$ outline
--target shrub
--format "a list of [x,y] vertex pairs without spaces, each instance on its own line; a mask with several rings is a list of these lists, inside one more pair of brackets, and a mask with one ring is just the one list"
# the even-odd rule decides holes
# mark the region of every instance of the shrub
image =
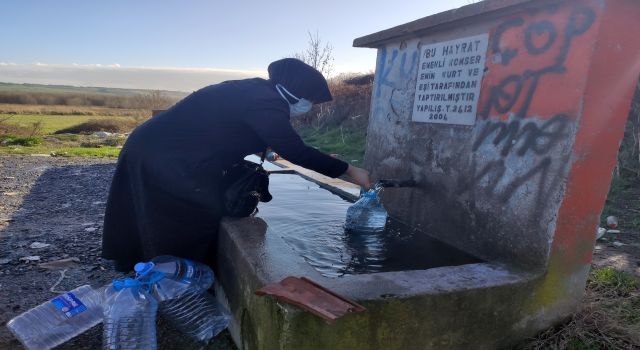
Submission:
[[115,118],[110,120],[90,120],[86,122],[67,128],[56,131],[55,134],[90,134],[96,132],[103,131],[113,133],[122,133],[129,132],[139,124],[134,119],[124,118]]
[[105,139],[104,139],[102,143],[105,146],[115,147],[120,146],[124,144],[125,139],[120,137],[110,137]]
[[103,145],[99,142],[97,141],[84,141],[80,143],[80,147],[83,148],[99,148]]
[[79,140],[79,136],[76,134],[60,134],[53,136],[57,139],[61,141],[69,141],[74,142]]
[[304,116],[293,120],[295,128],[301,128],[305,126],[311,126],[316,129],[320,129],[342,125],[349,128],[360,129],[366,129],[369,114],[372,88],[372,79],[371,75],[351,75],[339,77],[328,82],[333,97],[333,101],[314,106],[312,110]]
[[30,147],[38,145],[42,143],[42,139],[39,137],[28,137],[18,136],[7,135],[3,136],[0,136],[0,144],[8,146],[21,146]]

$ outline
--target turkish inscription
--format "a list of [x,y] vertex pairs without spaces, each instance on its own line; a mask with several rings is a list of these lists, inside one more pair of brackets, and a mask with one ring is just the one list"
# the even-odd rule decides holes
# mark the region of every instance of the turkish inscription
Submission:
[[416,92],[413,110],[412,121],[422,122],[446,124],[473,125],[475,122],[488,42],[488,34],[480,35],[427,45],[422,48],[419,62],[416,85]]

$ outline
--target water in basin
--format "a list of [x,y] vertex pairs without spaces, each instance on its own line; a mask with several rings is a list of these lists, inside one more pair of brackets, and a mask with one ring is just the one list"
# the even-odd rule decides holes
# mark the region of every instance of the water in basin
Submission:
[[270,203],[260,203],[257,216],[265,220],[269,227],[269,233],[278,235],[320,273],[328,277],[337,277],[347,274],[357,274],[392,271],[425,269],[443,266],[453,266],[479,262],[480,260],[455,248],[436,240],[391,218],[383,232],[364,234],[346,231],[344,225],[347,209],[352,203],[295,174],[271,174],[270,179],[270,191],[274,198]]

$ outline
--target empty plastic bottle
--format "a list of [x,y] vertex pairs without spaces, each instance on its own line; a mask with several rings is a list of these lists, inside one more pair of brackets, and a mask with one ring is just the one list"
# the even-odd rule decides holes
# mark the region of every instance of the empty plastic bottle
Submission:
[[160,313],[170,324],[183,333],[198,341],[206,343],[217,335],[227,327],[229,322],[229,314],[220,306],[215,298],[207,292],[188,292],[175,299],[169,300],[160,303]]
[[206,265],[181,258],[172,256],[157,256],[151,262],[137,263],[134,268],[139,280],[150,283],[151,291],[160,303],[159,312],[172,326],[198,341],[207,342],[227,327],[229,320],[228,313],[220,307],[214,297],[205,291],[214,283],[214,275],[212,270]]
[[42,304],[14,318],[6,324],[9,329],[27,349],[50,349],[61,344],[93,327],[102,321],[102,299],[101,292],[88,285],[83,285]]
[[[185,292],[204,292],[211,286],[214,280],[214,275],[212,270],[206,265],[186,259],[167,255],[154,257],[151,262],[142,262],[135,265],[134,269],[139,280],[154,282],[153,289],[154,295],[159,302],[175,298]],[[161,272],[161,276],[156,275]]]
[[364,232],[378,232],[384,230],[388,215],[386,210],[382,205],[378,196],[379,188],[366,191],[359,200],[348,208],[345,226],[348,230]]
[[158,304],[154,297],[147,292],[144,284],[134,279],[129,278],[122,280],[114,280],[112,288],[107,288],[105,292],[103,338],[103,350],[127,350],[148,349],[153,350],[157,348],[156,331],[156,316]]

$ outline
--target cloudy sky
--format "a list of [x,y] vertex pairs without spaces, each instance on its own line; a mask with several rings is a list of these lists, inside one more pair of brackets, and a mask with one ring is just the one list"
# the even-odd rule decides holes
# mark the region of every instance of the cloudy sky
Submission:
[[4,32],[0,36],[0,82],[30,83],[160,89],[188,91],[219,81],[266,75],[266,66],[271,62],[307,48],[308,32],[317,33],[321,39],[333,45],[334,73],[372,71],[375,65],[375,49],[352,48],[353,39],[436,13],[468,4],[470,0],[390,1],[368,0],[302,2],[290,0],[252,1],[179,0],[120,0],[98,1],[76,0],[22,0],[0,2],[0,25]]

